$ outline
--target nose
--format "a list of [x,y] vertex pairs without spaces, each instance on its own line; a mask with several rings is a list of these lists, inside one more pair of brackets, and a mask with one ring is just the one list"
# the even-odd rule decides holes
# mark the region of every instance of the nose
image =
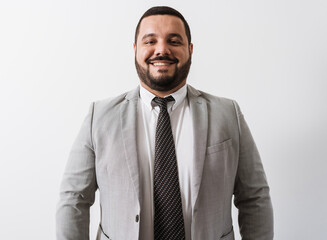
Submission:
[[156,44],[155,53],[156,56],[166,56],[171,54],[171,52],[169,46],[166,42],[162,41],[161,41]]

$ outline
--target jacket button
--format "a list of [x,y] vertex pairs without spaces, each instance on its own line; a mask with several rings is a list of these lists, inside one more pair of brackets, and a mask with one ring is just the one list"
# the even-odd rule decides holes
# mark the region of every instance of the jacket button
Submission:
[[136,215],[135,221],[138,222],[139,222],[139,215]]

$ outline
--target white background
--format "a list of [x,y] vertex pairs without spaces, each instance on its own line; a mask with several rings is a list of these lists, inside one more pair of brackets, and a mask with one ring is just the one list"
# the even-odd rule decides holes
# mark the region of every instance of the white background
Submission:
[[[239,102],[257,143],[270,185],[275,217],[275,239],[282,240],[326,239],[327,191],[326,181],[327,117],[326,97],[327,77],[327,0],[232,0],[172,1],[36,0],[0,0],[0,150],[1,156],[0,239],[55,239],[55,212],[60,181],[71,146],[92,101],[120,94],[137,86],[138,80],[135,69],[132,46],[135,28],[138,20],[145,10],[154,5],[169,5],[181,11],[191,26],[194,47],[193,62],[188,82],[195,87],[213,94],[235,99]],[[95,231],[98,223],[99,207],[97,201],[92,209],[91,239],[95,239]],[[237,232],[237,222],[235,218],[235,228]]]

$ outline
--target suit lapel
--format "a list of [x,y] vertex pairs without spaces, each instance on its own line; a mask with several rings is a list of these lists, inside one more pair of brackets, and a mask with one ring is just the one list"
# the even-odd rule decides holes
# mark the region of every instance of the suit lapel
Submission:
[[[188,97],[193,121],[194,141],[194,155],[192,189],[192,207],[193,210],[199,193],[202,177],[207,144],[208,122],[208,114],[206,101],[201,96],[200,92],[188,85]],[[134,185],[136,193],[140,204],[141,200],[139,174],[139,163],[137,157],[136,131],[137,123],[137,110],[139,95],[139,88],[126,94],[126,100],[122,105],[120,111],[120,116],[124,150],[129,173]]]
[[122,105],[120,111],[121,126],[123,139],[123,143],[126,160],[130,176],[133,182],[136,193],[140,203],[140,193],[139,170],[139,163],[137,157],[136,131],[137,123],[137,111],[139,95],[139,88],[127,93],[126,97],[126,101]]
[[198,197],[199,192],[202,178],[204,162],[205,158],[207,144],[208,122],[208,114],[206,101],[200,96],[201,94],[200,92],[188,85],[188,95],[191,112],[193,121],[194,141],[194,151],[193,170],[192,191],[191,189],[192,199],[192,207],[194,210],[194,206]]

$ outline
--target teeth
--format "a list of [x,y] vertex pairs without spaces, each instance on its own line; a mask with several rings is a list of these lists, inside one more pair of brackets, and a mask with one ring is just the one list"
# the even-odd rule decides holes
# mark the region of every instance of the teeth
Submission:
[[171,64],[169,63],[164,63],[160,62],[160,64],[158,61],[157,63],[153,63],[154,66],[166,66]]

